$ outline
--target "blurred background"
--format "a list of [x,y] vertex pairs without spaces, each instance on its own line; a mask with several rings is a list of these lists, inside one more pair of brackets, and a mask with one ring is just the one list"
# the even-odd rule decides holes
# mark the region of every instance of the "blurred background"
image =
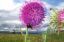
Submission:
[[[25,1],[30,1],[30,0],[0,0],[0,33],[5,33],[6,35],[4,35],[4,34],[2,35],[2,34],[0,34],[0,40],[1,42],[5,42],[6,41],[6,42],[21,42],[22,41],[23,42],[24,41],[24,36],[21,35],[18,35],[18,34],[15,35],[11,34],[9,35],[9,34],[6,34],[6,33],[11,33],[12,32],[12,33],[20,33],[21,34],[22,32],[25,33],[26,27],[24,26],[24,24],[22,24],[22,22],[20,21],[20,19],[19,20],[20,8],[22,8],[23,7],[23,5],[25,3]],[[49,27],[48,27],[50,22],[49,21],[50,21],[50,12],[49,12],[50,11],[50,8],[57,8],[58,9],[64,8],[64,0],[40,0],[41,2],[44,3],[46,7],[45,11],[46,10],[45,18],[44,18],[44,21],[42,21],[42,24],[40,25],[40,27],[38,27],[37,29],[29,29],[28,31],[29,31],[29,33],[31,33],[31,34],[39,34],[47,30]],[[64,42],[64,36],[63,35],[64,35],[63,31],[62,33],[60,33],[61,35],[58,37],[56,34],[48,35],[47,40],[48,40],[47,42]],[[31,42],[42,42],[41,40],[42,40],[41,35],[37,36],[37,35],[32,35],[32,37],[30,36],[30,40],[32,38]],[[12,40],[11,38],[13,38]],[[4,38],[2,39],[2,38]],[[8,38],[10,38],[8,39]],[[7,35],[8,35],[8,36]],[[60,37],[61,36],[61,37]],[[35,38],[35,39],[34,39]],[[52,38],[52,39],[51,39]]]

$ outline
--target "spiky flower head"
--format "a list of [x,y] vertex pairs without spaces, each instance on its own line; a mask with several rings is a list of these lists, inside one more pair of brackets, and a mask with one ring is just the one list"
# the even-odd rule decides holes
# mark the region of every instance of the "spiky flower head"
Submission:
[[60,22],[64,22],[64,9],[60,9],[62,10],[58,11],[58,19]]
[[43,6],[37,2],[31,2],[27,4],[26,4],[21,11],[23,13],[19,13],[21,14],[20,19],[22,19],[22,21],[23,21],[25,25],[29,27],[30,25],[30,27],[34,27],[40,24],[42,21],[45,15],[44,16],[45,12],[44,7],[43,8],[44,4]]

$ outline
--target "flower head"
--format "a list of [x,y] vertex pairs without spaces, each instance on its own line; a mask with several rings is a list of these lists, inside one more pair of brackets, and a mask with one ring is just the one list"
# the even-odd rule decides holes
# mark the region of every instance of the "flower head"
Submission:
[[44,7],[39,4],[40,3],[35,2],[31,2],[31,3],[26,4],[21,11],[23,13],[19,13],[21,14],[20,19],[22,18],[22,20],[25,24],[27,26],[34,27],[40,24],[42,21],[44,17],[45,12]]
[[61,21],[59,22],[64,21],[64,9],[63,9],[59,11],[58,12],[58,20]]

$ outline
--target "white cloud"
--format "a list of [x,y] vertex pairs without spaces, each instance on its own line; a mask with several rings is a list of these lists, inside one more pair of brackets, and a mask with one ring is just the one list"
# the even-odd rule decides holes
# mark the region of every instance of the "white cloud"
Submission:
[[21,4],[17,4],[15,5],[13,1],[13,0],[0,0],[0,10],[9,10],[7,11],[12,10],[20,5]]
[[6,30],[10,28],[4,28]]
[[16,24],[20,24],[22,23],[18,20],[8,20],[4,22],[7,23],[12,23]]

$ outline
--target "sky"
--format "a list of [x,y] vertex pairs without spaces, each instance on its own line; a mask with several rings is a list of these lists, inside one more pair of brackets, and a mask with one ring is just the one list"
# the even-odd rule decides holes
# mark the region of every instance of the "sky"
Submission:
[[64,0],[41,0],[44,1],[52,5],[56,6],[63,2],[64,2]]
[[[0,10],[3,10],[1,9],[6,10],[13,10],[15,8],[20,6],[25,0],[0,0]],[[64,2],[64,0],[51,0],[53,1],[49,0],[40,0],[43,1],[49,4],[54,6],[58,6],[60,3]]]
[[[14,23],[12,22],[16,23],[20,23],[19,19],[18,15],[19,17],[19,8],[22,4],[23,6],[23,2],[24,4],[25,0],[0,0],[0,23],[3,23],[3,21],[7,22],[8,24],[9,22],[12,23],[10,22]],[[40,0],[46,4],[47,8],[51,8],[49,7],[53,6],[57,8],[63,8],[64,6],[64,0]],[[45,19],[45,23],[46,23],[50,22],[48,20],[47,18],[48,18],[50,17],[48,16],[50,14],[46,13],[49,14],[45,17],[48,17],[46,18]]]

